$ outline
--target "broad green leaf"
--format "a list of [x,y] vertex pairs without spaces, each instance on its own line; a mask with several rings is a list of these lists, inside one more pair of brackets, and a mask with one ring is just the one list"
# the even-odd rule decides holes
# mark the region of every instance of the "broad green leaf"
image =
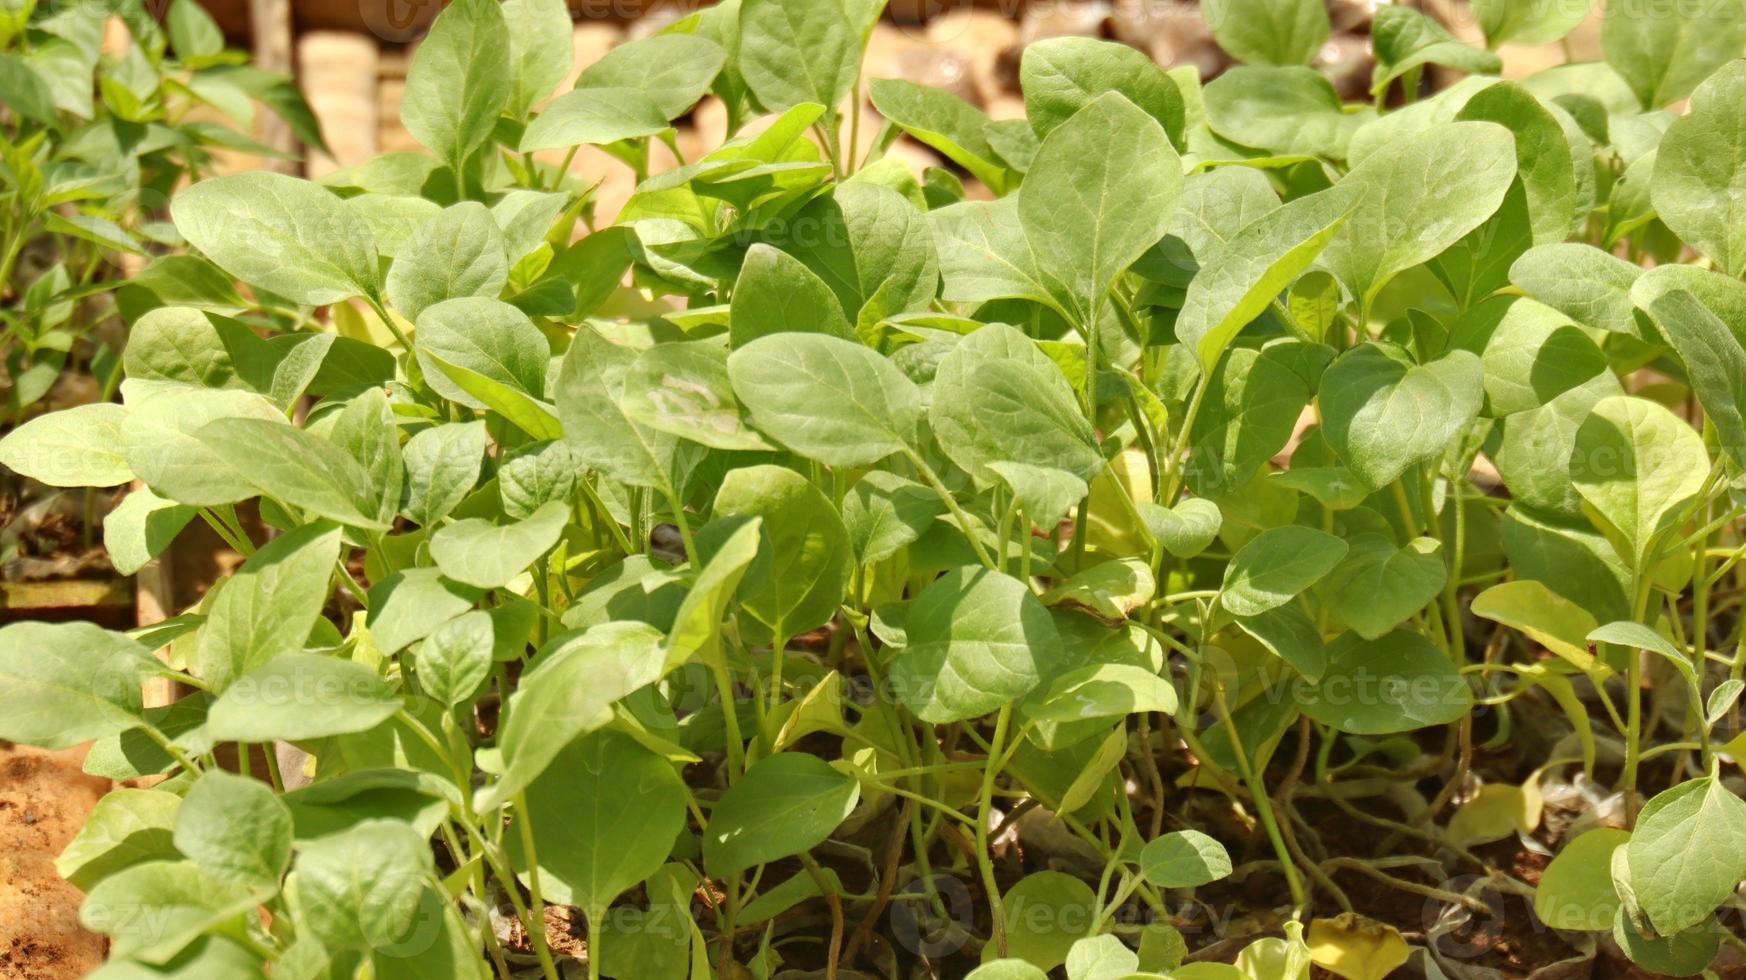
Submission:
[[551,766],[525,789],[526,812],[518,812],[507,836],[518,866],[525,867],[528,858],[518,845],[523,820],[532,831],[543,887],[554,901],[583,908],[595,922],[614,899],[660,869],[686,821],[686,790],[672,764],[628,735],[606,729],[577,738],[558,752]]
[[1050,291],[1043,262],[1027,236],[1019,214],[1017,194],[994,201],[969,201],[928,212],[928,221],[939,250],[940,272],[943,282],[941,298],[952,302],[979,303],[1001,299],[1028,299],[1053,307],[1058,303]]
[[443,579],[436,568],[408,568],[390,575],[373,585],[368,595],[370,602],[367,624],[371,632],[371,639],[384,654],[393,655],[412,643],[429,635],[435,628],[472,608],[482,594],[480,590]]
[[1524,188],[1535,244],[1560,244],[1570,235],[1577,218],[1586,219],[1586,213],[1577,215],[1578,192],[1572,146],[1556,116],[1525,88],[1515,82],[1500,82],[1474,95],[1457,115],[1458,120],[1494,122],[1509,129],[1514,137],[1518,174]]
[[1674,290],[1651,301],[1647,308],[1651,318],[1684,361],[1694,391],[1718,433],[1720,446],[1740,466],[1746,466],[1746,350],[1738,333],[1689,292]]
[[1699,976],[1715,960],[1720,947],[1724,927],[1712,918],[1674,936],[1648,938],[1631,921],[1624,907],[1614,918],[1612,938],[1632,963],[1656,975],[1674,977]]
[[[1045,138],[1018,197],[1018,220],[1058,301],[1082,323],[1089,323],[1112,283],[1165,234],[1169,214],[1183,183],[1181,163],[1162,126],[1122,95],[1111,92],[1093,100]],[[1085,154],[1086,146],[1102,147],[1100,153]]]
[[719,655],[720,627],[741,580],[758,554],[762,543],[762,522],[755,518],[738,523],[707,558],[676,613],[657,676],[663,676],[700,653],[709,662]]
[[755,582],[742,585],[740,595],[743,610],[780,637],[789,638],[827,623],[842,601],[849,575],[847,531],[829,499],[807,479],[793,471],[771,464],[734,469],[723,481],[715,499],[714,512],[718,517],[760,517],[770,568]]
[[1241,330],[1267,310],[1288,287],[1313,264],[1354,210],[1350,198],[1336,188],[1300,199],[1264,215],[1237,233],[1219,250],[1209,256],[1200,256],[1202,268],[1190,283],[1175,327],[1178,339],[1196,353],[1203,371],[1210,374],[1225,350]]
[[576,86],[577,90],[601,90],[603,97],[606,92],[631,90],[649,98],[668,121],[689,112],[708,91],[724,64],[726,53],[719,44],[707,37],[689,33],[659,33],[617,45],[581,73]]
[[618,406],[627,373],[637,353],[609,341],[587,324],[578,329],[564,358],[557,382],[556,399],[567,445],[584,465],[636,486],[660,488],[673,485],[679,453],[677,437],[631,422]]
[[1207,381],[1201,409],[1190,428],[1191,454],[1183,469],[1189,487],[1202,496],[1215,497],[1233,493],[1254,478],[1268,461],[1286,447],[1314,393],[1315,376],[1305,377],[1305,367],[1320,368],[1331,355],[1329,349],[1282,342],[1257,351],[1242,347],[1225,352]]
[[503,0],[502,12],[508,31],[510,90],[504,109],[506,115],[520,119],[564,81],[573,66],[572,19],[564,0]]
[[1201,266],[1211,260],[1242,230],[1280,207],[1279,197],[1263,171],[1250,167],[1232,166],[1198,171],[1188,176],[1169,226],[1169,233],[1183,241]]
[[397,311],[409,320],[417,321],[424,310],[445,300],[467,297],[497,298],[508,281],[509,267],[504,238],[491,214],[483,205],[468,201],[449,207],[421,224],[405,242],[390,269],[386,283],[386,295]]
[[292,813],[267,784],[252,778],[215,770],[206,772],[189,789],[177,813],[174,828],[175,848],[214,878],[276,892],[280,878],[290,864],[292,843]]
[[470,297],[445,300],[423,310],[418,320],[416,345],[427,383],[441,396],[479,411],[491,407],[444,372],[444,365],[458,367],[536,399],[543,397],[551,345],[521,310],[492,298]]
[[780,111],[802,103],[819,103],[833,116],[854,85],[860,71],[863,47],[883,4],[867,0],[741,0],[738,68],[759,103],[768,111]]
[[867,83],[872,104],[881,115],[922,143],[933,148],[993,189],[1005,189],[1007,168],[1001,161],[1001,155],[989,144],[987,132],[990,122],[986,114],[957,95],[945,90],[900,79],[872,79]]
[[125,636],[84,622],[60,623],[25,621],[0,628],[0,739],[57,750],[126,731],[140,724],[142,678],[154,663],[146,649]]
[[425,884],[433,874],[430,846],[406,823],[379,818],[366,821],[340,833],[326,836],[304,845],[297,857],[294,870],[300,925],[332,949],[366,949],[391,946],[404,939],[417,923]]
[[181,798],[173,793],[157,790],[118,788],[98,799],[75,836],[54,860],[56,871],[70,883],[87,892],[98,882],[134,865],[157,860],[178,860],[180,856],[172,839]]
[[1661,936],[1671,936],[1709,920],[1716,910],[1732,896],[1746,872],[1746,803],[1713,776],[1686,781],[1656,796],[1642,809],[1629,842],[1625,846],[1625,857],[1637,903]]
[[544,441],[519,448],[501,463],[497,475],[498,491],[506,515],[517,520],[527,520],[541,508],[554,502],[569,503],[575,492],[580,470],[568,448],[563,442]]
[[943,450],[957,465],[983,481],[992,481],[991,463],[1010,462],[1060,469],[1088,481],[1102,468],[1104,462],[1093,431],[1060,369],[1015,327],[992,323],[965,337],[937,366],[928,421]]
[[842,305],[830,287],[803,263],[784,252],[764,243],[757,243],[748,250],[734,286],[730,317],[730,344],[737,349],[767,335],[785,332],[815,332],[845,339],[853,338],[853,327],[846,319]]
[[1196,557],[1207,549],[1215,539],[1222,525],[1222,515],[1216,503],[1202,498],[1187,498],[1168,508],[1153,503],[1142,503],[1139,508],[1140,515],[1152,537],[1173,556],[1184,559]]
[[999,959],[986,962],[970,972],[967,976],[967,980],[1047,980],[1048,975],[1043,971],[1023,960],[1013,959]]
[[1134,713],[1151,712],[1174,713],[1178,703],[1176,692],[1168,680],[1149,670],[1130,664],[1106,664],[1088,665],[1068,672],[1055,679],[1044,692],[1033,696],[1024,710],[1024,715],[1033,722],[1066,723],[1101,719],[1118,719]]
[[1641,398],[1620,395],[1601,400],[1578,430],[1570,465],[1571,478],[1586,507],[1622,544],[1621,552],[1633,561],[1639,574],[1647,574],[1652,550],[1661,534],[1681,519],[1686,505],[1704,488],[1712,466],[1700,435],[1666,408]]
[[286,653],[238,678],[212,703],[205,730],[215,740],[246,742],[296,741],[366,731],[391,717],[401,707],[402,701],[374,670],[357,662],[310,653]]
[[987,470],[1000,479],[1013,494],[1015,502],[1030,522],[1040,528],[1057,527],[1070,510],[1089,494],[1089,484],[1079,476],[1061,469],[1018,462],[996,461],[987,464]]
[[474,152],[489,141],[498,117],[512,96],[511,35],[501,6],[493,0],[457,0],[439,14],[413,55],[408,71],[401,116],[408,133],[457,172]]
[[736,349],[727,359],[727,374],[734,392],[745,405],[756,428],[796,453],[834,467],[868,466],[912,446],[923,407],[920,391],[892,362],[857,342],[815,333],[780,333],[762,337]]
[[1073,575],[1055,586],[1041,597],[1044,603],[1050,605],[1072,604],[1083,607],[1108,620],[1119,621],[1150,601],[1156,595],[1156,581],[1147,563],[1138,559],[1119,559],[1099,563]]
[[[108,953],[114,960],[136,959],[147,962],[168,962],[208,930],[217,930],[227,924],[241,930],[243,914],[252,913],[260,897],[243,885],[210,876],[189,861],[160,861],[134,865],[93,885],[80,908],[79,923],[89,930],[111,936]],[[140,922],[151,922],[150,928],[141,928]]]
[[945,724],[983,716],[1026,695],[1065,658],[1059,634],[1048,612],[1023,582],[993,570],[956,569],[925,587],[908,608],[907,644],[891,664],[889,678],[905,705],[926,723]]
[[652,136],[668,129],[669,119],[651,97],[635,89],[619,88],[586,88],[573,90],[555,99],[528,125],[518,147],[523,153],[585,145],[604,145]]
[[1071,980],[1124,980],[1134,975],[1139,968],[1139,958],[1121,939],[1113,935],[1105,934],[1081,939],[1074,944],[1067,957],[1066,968]]
[[1326,6],[1316,0],[1210,0],[1202,5],[1202,16],[1217,43],[1236,59],[1249,64],[1302,65],[1310,63],[1331,34],[1331,25]]
[[123,453],[120,431],[128,410],[114,403],[97,403],[48,412],[14,429],[0,440],[0,463],[17,473],[53,487],[110,487],[130,482],[135,476]]
[[1286,603],[1258,615],[1237,617],[1237,626],[1311,682],[1318,681],[1325,672],[1327,664],[1326,646],[1321,632],[1299,605]]
[[421,642],[414,653],[419,684],[431,697],[452,708],[466,703],[489,679],[493,665],[494,631],[490,614],[476,610],[464,614],[440,626]]
[[1207,85],[1204,92],[1206,122],[1215,134],[1242,146],[1281,156],[1309,156],[1340,160],[1346,159],[1353,136],[1373,115],[1345,112],[1334,86],[1320,73],[1305,67],[1237,66]]
[[873,564],[883,561],[918,539],[946,509],[935,492],[925,486],[884,471],[871,471],[850,487],[840,507],[849,542],[858,564]]
[[1593,0],[1474,0],[1472,7],[1489,46],[1494,49],[1506,43],[1531,45],[1555,43],[1563,39],[1586,19],[1593,5]]
[[462,423],[446,423],[419,431],[408,440],[403,451],[408,492],[404,514],[422,527],[434,527],[460,504],[472,490],[479,477],[487,444],[486,424],[482,421]]
[[1420,633],[1399,629],[1375,640],[1367,640],[1354,633],[1346,633],[1328,645],[1328,667],[1318,684],[1295,692],[1302,712],[1314,720],[1353,735],[1385,735],[1452,723],[1472,708],[1472,694],[1467,683],[1456,670],[1448,655]]
[[1624,78],[1644,109],[1659,109],[1688,96],[1717,69],[1740,56],[1746,45],[1746,4],[1739,0],[1712,0],[1668,6],[1652,0],[1608,0],[1600,38],[1606,61]]
[[1630,839],[1629,831],[1608,827],[1596,827],[1567,842],[1542,873],[1534,895],[1534,909],[1540,920],[1556,930],[1603,931],[1610,927],[1621,905],[1614,891],[1610,872],[1613,852]]
[[1044,139],[1085,107],[1108,93],[1118,93],[1153,118],[1174,143],[1181,143],[1184,125],[1184,100],[1174,81],[1144,53],[1125,44],[1089,37],[1067,36],[1041,39],[1025,46],[1021,57],[1019,77],[1024,96],[1026,116],[1037,136]]
[[819,757],[800,752],[785,752],[760,760],[723,794],[711,813],[702,841],[704,863],[712,875],[728,876],[809,850],[824,842],[852,812],[859,798],[860,785],[853,776],[836,769]]
[[1323,579],[1318,591],[1328,611],[1366,639],[1376,639],[1408,620],[1441,594],[1449,575],[1441,545],[1435,538],[1418,538],[1399,548],[1387,535],[1369,532],[1349,537],[1350,552],[1345,560]]
[[1140,866],[1145,878],[1159,888],[1192,888],[1227,877],[1232,871],[1231,860],[1223,845],[1216,840],[1196,830],[1182,830],[1168,833],[1146,843],[1140,854]]
[[1539,408],[1569,391],[1590,383],[1608,370],[1607,358],[1588,333],[1551,308],[1526,298],[1502,298],[1482,304],[1451,324],[1448,346],[1479,354],[1484,372],[1485,414],[1499,418]]
[[1536,246],[1520,257],[1511,268],[1510,280],[1533,298],[1555,309],[1584,326],[1635,336],[1638,332],[1632,299],[1632,287],[1643,274],[1642,268],[1585,243],[1561,243]]
[[314,306],[331,304],[357,295],[376,295],[379,283],[376,246],[369,226],[341,200],[317,184],[273,172],[255,171],[203,180],[176,195],[169,207],[179,233],[210,260],[242,281],[299,303]]
[[658,344],[639,356],[627,373],[621,407],[627,417],[644,426],[721,450],[766,450],[774,448],[749,426],[729,380],[728,348],[715,340]]
[[1482,405],[1484,373],[1479,359],[1467,351],[1454,351],[1425,365],[1414,364],[1404,350],[1384,343],[1365,343],[1339,357],[1322,376],[1319,398],[1325,438],[1349,469],[1371,489],[1387,486],[1414,464],[1439,457],[1458,434],[1476,417]]
[[1340,182],[1356,200],[1355,209],[1323,253],[1323,263],[1339,277],[1367,313],[1380,290],[1397,275],[1435,257],[1482,224],[1497,211],[1515,178],[1517,166],[1512,133],[1494,123],[1468,122],[1434,125],[1411,139],[1397,141],[1367,157]]
[[568,502],[554,501],[543,506],[527,519],[501,526],[481,518],[471,518],[455,522],[440,529],[430,538],[430,556],[447,578],[481,588],[502,588],[556,545],[569,516]]
[[1605,372],[1586,383],[1561,394],[1539,408],[1513,414],[1502,420],[1502,441],[1490,456],[1514,498],[1539,510],[1574,518],[1581,518],[1581,499],[1571,478],[1570,460],[1575,449],[1577,432],[1600,400],[1624,392],[1615,375]]
[[487,810],[510,800],[545,772],[563,750],[581,736],[602,728],[612,720],[612,704],[657,679],[661,673],[659,632],[643,623],[613,622],[576,635],[540,655],[533,669],[525,673],[507,705],[508,712],[496,740],[502,753],[503,773],[480,797],[478,807]]
[[852,181],[839,185],[833,194],[817,197],[789,220],[771,227],[771,243],[800,260],[835,292],[849,321],[859,323],[865,315],[883,316],[927,308],[937,292],[938,257],[926,216],[901,193],[868,181]]
[[1580,606],[1557,594],[1538,581],[1522,580],[1493,586],[1472,599],[1471,610],[1475,616],[1504,624],[1520,632],[1585,671],[1595,669],[1596,663],[1588,638],[1597,627],[1595,617]]
[[[1680,239],[1714,261],[1719,271],[1737,279],[1746,272],[1746,61],[1731,62],[1693,91],[1689,113],[1671,122],[1658,148],[1652,186],[1652,199],[1657,215]],[[1733,27],[1742,42],[1735,47],[1746,48],[1746,29]],[[1746,4],[1736,16],[1746,18]]]
[[1346,557],[1349,547],[1346,542],[1325,532],[1301,526],[1289,525],[1265,530],[1240,549],[1227,566],[1220,599],[1225,608],[1239,616],[1257,616],[1288,602],[1326,576]]
[[195,659],[200,675],[216,691],[221,691],[235,679],[283,655],[303,650],[326,602],[334,570],[341,556],[341,531],[316,523],[300,527],[267,543],[216,588],[217,595],[207,603],[207,619],[200,629]]
[[199,441],[229,463],[259,493],[323,518],[366,530],[383,530],[387,526],[376,518],[377,504],[371,492],[371,480],[364,467],[338,446],[294,426],[253,418],[220,418],[205,424],[197,433]]
[[[1002,897],[1007,941],[1007,955],[1044,972],[1064,964],[1075,942],[1084,936],[1094,920],[1098,901],[1088,884],[1069,874],[1050,870],[1030,874],[1009,888]],[[994,943],[983,946],[984,966],[978,971],[987,970],[998,955]],[[995,972],[990,974],[992,980],[1020,980],[1031,975],[1023,972]]]
[[1391,82],[1427,65],[1438,65],[1469,73],[1492,75],[1502,71],[1502,61],[1496,54],[1470,46],[1458,40],[1440,23],[1424,12],[1399,4],[1378,6],[1371,28],[1372,48],[1378,62],[1374,75],[1373,92],[1383,92]]

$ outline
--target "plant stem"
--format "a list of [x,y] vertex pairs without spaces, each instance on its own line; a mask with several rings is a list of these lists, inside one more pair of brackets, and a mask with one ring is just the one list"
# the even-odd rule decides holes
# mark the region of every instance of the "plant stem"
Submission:
[[1000,708],[980,790],[976,836],[977,858],[991,919],[992,938],[998,957],[1007,956],[1007,940],[1004,918],[1004,908],[995,874],[989,840],[989,821],[995,782],[999,772],[1004,747],[1011,721],[1012,707],[1010,703]]
[[1307,896],[1292,855],[1281,834],[1271,800],[1260,774],[1256,772],[1244,746],[1238,729],[1223,696],[1222,687],[1214,676],[1213,701],[1221,723],[1228,733],[1239,770],[1257,810],[1258,815],[1280,862],[1294,906],[1300,911],[1307,906]]

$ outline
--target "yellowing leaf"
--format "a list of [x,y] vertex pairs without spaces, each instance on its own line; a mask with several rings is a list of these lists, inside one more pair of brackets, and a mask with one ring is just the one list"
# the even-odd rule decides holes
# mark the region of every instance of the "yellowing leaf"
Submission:
[[1381,980],[1406,962],[1410,954],[1409,947],[1396,928],[1350,912],[1331,918],[1319,918],[1312,921],[1307,934],[1312,963],[1348,980]]
[[1543,801],[1538,792],[1529,794],[1522,787],[1501,783],[1485,785],[1474,798],[1459,808],[1450,821],[1446,834],[1448,841],[1455,846],[1466,847],[1506,839],[1518,831],[1526,834],[1539,825]]

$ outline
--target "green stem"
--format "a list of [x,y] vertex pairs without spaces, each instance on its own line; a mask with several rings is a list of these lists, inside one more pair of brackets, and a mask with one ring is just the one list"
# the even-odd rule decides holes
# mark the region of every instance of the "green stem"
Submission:
[[997,716],[995,730],[981,784],[976,831],[977,860],[991,917],[992,938],[998,957],[1007,956],[1007,939],[1004,920],[1004,909],[990,851],[989,830],[989,819],[995,782],[999,772],[1001,759],[1012,715],[1012,707],[1010,703],[1001,708]]
[[1232,753],[1272,846],[1280,862],[1294,906],[1300,911],[1307,906],[1307,896],[1293,857],[1282,836],[1272,804],[1263,781],[1255,769],[1245,749],[1237,726],[1225,701],[1222,686],[1217,682],[1215,673],[1213,701],[1221,722],[1231,741]]
[[983,566],[993,569],[998,567],[989,555],[977,536],[969,518],[955,498],[933,470],[916,451],[906,446],[903,452],[926,481],[947,506]]

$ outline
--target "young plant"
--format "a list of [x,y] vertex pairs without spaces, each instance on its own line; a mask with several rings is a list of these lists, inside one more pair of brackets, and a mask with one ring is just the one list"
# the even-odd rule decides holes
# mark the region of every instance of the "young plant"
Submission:
[[[1206,84],[1113,43],[1070,37],[1031,44],[1021,62],[1026,119],[995,121],[948,93],[859,72],[876,0],[729,0],[616,49],[549,101],[570,67],[560,0],[455,0],[416,50],[403,117],[430,154],[392,153],[316,183],[263,172],[208,179],[176,195],[178,233],[288,329],[266,337],[222,303],[182,298],[132,320],[119,401],[44,416],[0,441],[8,466],[75,486],[141,482],[105,528],[112,551],[148,561],[198,516],[246,556],[238,570],[180,617],[126,634],[83,624],[16,623],[0,633],[0,737],[55,748],[91,741],[90,772],[165,780],[107,796],[60,862],[122,972],[326,976],[557,976],[577,954],[591,977],[692,978],[801,971],[1030,977],[1307,977],[1311,962],[1351,979],[1449,962],[1450,931],[1528,895],[1552,927],[1602,934],[1655,973],[1699,973],[1735,935],[1718,922],[1746,871],[1741,802],[1723,774],[1742,679],[1740,477],[1746,458],[1746,231],[1734,211],[1746,174],[1746,16],[1608,8],[1606,59],[1502,82],[1499,60],[1402,5],[1378,12],[1376,103],[1347,106],[1306,63],[1326,35],[1319,2],[1208,2],[1216,37],[1247,63]],[[1231,964],[1185,963],[1188,891],[1282,915],[1285,938],[1257,938]],[[567,165],[583,144],[609,152],[640,178],[620,214],[601,215]],[[724,145],[663,170],[677,119],[704,97],[728,106]],[[1544,785],[1576,779],[1592,801],[1568,843],[1541,820]],[[1562,37],[1563,18],[1484,6],[1488,42]],[[1489,843],[1533,833],[1560,850],[1535,891]],[[288,742],[308,754],[300,768],[245,780],[218,761]],[[930,146],[948,164],[916,173],[885,152],[901,137]],[[185,685],[175,704],[142,708],[138,685],[153,674]],[[1426,65],[1467,75],[1421,99]]]

